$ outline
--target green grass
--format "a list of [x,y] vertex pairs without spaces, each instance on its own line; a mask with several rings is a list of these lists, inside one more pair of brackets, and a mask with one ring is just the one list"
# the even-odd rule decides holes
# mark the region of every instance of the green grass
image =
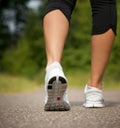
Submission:
[[[84,88],[84,87],[88,80],[89,76],[89,72],[80,71],[82,72],[75,70],[71,71],[68,71],[66,74],[67,77],[69,82],[69,86],[71,87]],[[105,74],[103,82],[103,89],[116,90],[120,90],[120,81],[118,81],[114,79],[111,77],[108,79],[108,76]]]
[[[85,88],[84,87],[87,82],[89,77],[89,72],[85,71],[74,70],[74,69],[72,70],[65,70],[65,74],[67,78],[69,83],[69,87],[81,88]],[[103,89],[116,90],[120,90],[120,81],[113,79],[112,75],[110,78],[105,74],[103,84]],[[38,83],[40,83],[40,85],[44,85],[44,78],[45,74],[44,70],[39,74],[37,74],[39,75],[35,77],[37,78],[35,78]]]
[[[18,76],[14,76],[5,74],[0,74],[0,93],[13,93],[33,91],[37,90],[40,87],[37,85],[42,85],[43,88],[44,82],[44,78],[45,74],[44,70],[40,72],[41,73],[37,75],[34,77],[34,81],[32,78],[32,80],[22,77]],[[65,71],[66,76],[68,79],[69,83],[69,87],[76,88],[84,88],[85,84],[86,84],[89,77],[89,73],[87,72],[81,71],[81,72],[77,70],[71,70],[73,71],[68,70],[67,72]],[[105,74],[103,85],[105,86],[102,88],[112,90],[120,90],[120,81],[118,81],[114,79],[110,78],[108,80],[108,76],[106,75]]]
[[89,74],[84,72],[79,72],[75,70],[71,71],[68,71],[66,74],[67,80],[68,78],[69,86],[72,87],[78,87],[83,88],[85,85],[89,76]]
[[35,82],[26,78],[15,76],[13,76],[5,74],[0,74],[0,93],[12,93],[21,92],[36,91],[34,90],[38,89],[38,84]]

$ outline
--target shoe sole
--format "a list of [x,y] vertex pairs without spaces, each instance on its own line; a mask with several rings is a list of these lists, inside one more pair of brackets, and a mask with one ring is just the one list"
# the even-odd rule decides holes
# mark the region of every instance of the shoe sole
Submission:
[[105,107],[105,104],[95,102],[92,102],[88,103],[84,103],[83,106],[87,108],[100,108]]
[[67,86],[67,82],[64,78],[59,76],[60,77],[54,77],[49,80],[47,88],[48,94],[48,99],[46,105],[45,103],[45,107],[44,110],[47,111],[69,111],[70,109],[70,105],[66,102],[63,100],[63,96],[66,90]]

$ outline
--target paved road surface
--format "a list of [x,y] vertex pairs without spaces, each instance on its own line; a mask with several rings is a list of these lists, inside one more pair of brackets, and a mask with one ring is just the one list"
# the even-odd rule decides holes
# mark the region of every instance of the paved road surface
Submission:
[[0,95],[0,128],[120,128],[120,91],[104,91],[104,95],[106,102],[106,107],[101,109],[87,109],[83,107],[82,108],[83,98],[83,90],[77,89],[70,89],[68,90],[69,94],[69,99],[71,103],[72,109],[71,107],[71,111],[65,112],[45,112],[43,109],[44,102],[43,101],[43,97],[44,93],[42,87],[38,92],[22,94],[18,94]]

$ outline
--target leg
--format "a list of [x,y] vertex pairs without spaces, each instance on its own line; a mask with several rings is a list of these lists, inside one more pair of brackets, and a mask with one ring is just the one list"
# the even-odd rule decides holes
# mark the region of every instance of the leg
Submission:
[[[60,10],[56,10],[49,12],[44,18],[44,31],[46,47],[47,61],[46,73],[45,82],[45,90],[47,93],[45,101],[45,110],[47,111],[54,110],[52,111],[59,110],[69,110],[70,108],[69,102],[67,99],[66,101],[62,100],[67,87],[67,80],[62,70],[62,68],[60,64],[61,59],[64,45],[68,32],[69,26],[69,22]],[[63,86],[62,87],[62,88],[59,87]],[[63,80],[63,85],[62,83]]]
[[46,9],[45,14],[46,14],[44,18],[44,31],[46,47],[47,61],[47,66],[54,62],[55,61],[60,62],[61,60],[64,45],[68,32],[70,19],[71,17],[71,15],[76,3],[76,0],[58,0],[49,0],[48,3],[48,5]]
[[69,28],[69,23],[72,11],[74,7],[75,3],[76,0],[70,0],[72,1],[64,0],[65,1],[60,0],[56,1],[57,0],[49,0],[48,5],[46,11],[47,12],[44,18],[44,32],[46,48],[47,59],[47,63],[45,81],[45,95],[46,93],[45,100],[45,110],[48,111],[52,110],[53,111],[62,111],[60,110],[66,111],[70,110],[70,105],[68,100],[66,91],[68,84],[67,85],[67,80],[62,69],[61,63],[60,65],[63,50],[65,41],[66,40]]
[[90,78],[86,87],[85,88],[85,101],[84,106],[87,107],[104,107],[104,99],[102,95],[102,81],[106,66],[107,66],[109,59],[113,44],[115,36],[112,30],[113,29],[109,29],[108,31],[103,34],[95,35],[92,36],[92,49],[91,66],[91,71]]
[[65,16],[64,16],[60,10],[57,10],[53,11],[47,14],[44,18],[44,30],[45,40],[46,46],[47,62],[47,66],[54,62],[55,61],[60,62],[61,60],[64,44],[67,36],[69,27],[69,23]]
[[[115,4],[116,4],[115,0],[98,0],[96,3],[96,0],[91,0],[92,11],[93,15],[93,30],[92,35],[93,33],[92,40],[92,49],[91,66],[91,72],[90,79],[88,83],[91,86],[98,87],[96,88],[102,89],[102,81],[105,70],[108,63],[111,51],[115,37],[116,31],[116,20],[117,22],[116,13],[116,8]],[[102,19],[104,20],[101,20]]]
[[92,11],[93,15],[93,28],[92,35],[93,33],[92,40],[92,46],[91,65],[91,69],[90,78],[84,92],[85,92],[85,101],[84,106],[87,107],[104,107],[104,99],[102,95],[102,81],[105,70],[108,63],[111,52],[115,37],[116,31],[116,15],[115,0],[95,0],[91,0]]
[[92,38],[92,50],[91,65],[91,72],[90,79],[88,83],[88,85],[96,87],[100,89],[102,89],[102,81],[106,66],[107,66],[109,59],[110,55],[114,40],[115,36],[112,30],[111,29],[109,30],[103,34],[97,35],[93,35]]

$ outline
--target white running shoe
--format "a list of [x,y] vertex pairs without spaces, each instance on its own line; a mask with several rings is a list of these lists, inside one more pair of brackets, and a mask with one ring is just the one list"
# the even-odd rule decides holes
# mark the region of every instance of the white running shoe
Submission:
[[105,107],[103,95],[102,94],[102,90],[99,89],[94,87],[89,87],[91,86],[86,85],[84,92],[85,96],[85,103],[83,105],[84,107],[91,108],[98,108]]
[[68,83],[66,78],[64,74],[61,66],[58,62],[54,62],[54,63],[50,65],[50,66],[46,68],[45,85],[45,105],[44,110],[47,111],[66,111],[70,110],[70,103],[69,103],[66,91],[68,84],[66,83]]

